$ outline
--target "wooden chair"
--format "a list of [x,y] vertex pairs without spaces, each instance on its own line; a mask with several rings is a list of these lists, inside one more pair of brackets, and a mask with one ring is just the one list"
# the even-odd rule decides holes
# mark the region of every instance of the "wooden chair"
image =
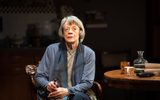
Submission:
[[[102,88],[100,84],[98,82],[94,81],[93,84],[92,88],[90,89],[93,90],[89,92],[91,100],[101,100],[102,98]],[[30,78],[33,85],[35,85],[35,81],[34,76],[36,72],[37,68],[37,66],[35,65],[27,65],[25,68],[26,74],[29,75]]]

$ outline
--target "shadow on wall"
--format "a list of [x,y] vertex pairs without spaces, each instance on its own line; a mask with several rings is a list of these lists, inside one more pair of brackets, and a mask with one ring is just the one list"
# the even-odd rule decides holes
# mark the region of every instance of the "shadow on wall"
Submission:
[[117,69],[120,69],[120,62],[123,61],[131,61],[131,50],[129,49],[125,50],[118,50],[110,51],[104,50],[96,52],[97,61],[96,70],[96,79],[100,80],[98,81],[103,81],[103,76],[104,72]]

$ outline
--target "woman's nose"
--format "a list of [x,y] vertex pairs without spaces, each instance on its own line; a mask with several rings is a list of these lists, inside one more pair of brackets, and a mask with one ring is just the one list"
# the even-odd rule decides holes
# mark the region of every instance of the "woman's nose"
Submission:
[[71,30],[70,28],[68,34],[73,34],[72,28]]

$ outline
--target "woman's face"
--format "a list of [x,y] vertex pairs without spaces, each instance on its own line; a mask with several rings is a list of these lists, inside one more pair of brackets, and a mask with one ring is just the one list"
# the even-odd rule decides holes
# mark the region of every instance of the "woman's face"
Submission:
[[72,22],[70,23],[66,22],[64,25],[63,30],[64,35],[63,33],[64,37],[64,38],[67,43],[75,43],[79,41],[80,28],[74,23],[76,22]]

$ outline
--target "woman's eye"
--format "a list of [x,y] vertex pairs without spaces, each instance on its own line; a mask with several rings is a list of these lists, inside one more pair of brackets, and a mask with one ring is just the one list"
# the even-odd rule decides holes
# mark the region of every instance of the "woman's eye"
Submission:
[[71,28],[75,31],[78,29],[75,27]]
[[65,31],[68,31],[70,29],[66,28]]
[[73,28],[74,32],[76,29],[77,28]]

